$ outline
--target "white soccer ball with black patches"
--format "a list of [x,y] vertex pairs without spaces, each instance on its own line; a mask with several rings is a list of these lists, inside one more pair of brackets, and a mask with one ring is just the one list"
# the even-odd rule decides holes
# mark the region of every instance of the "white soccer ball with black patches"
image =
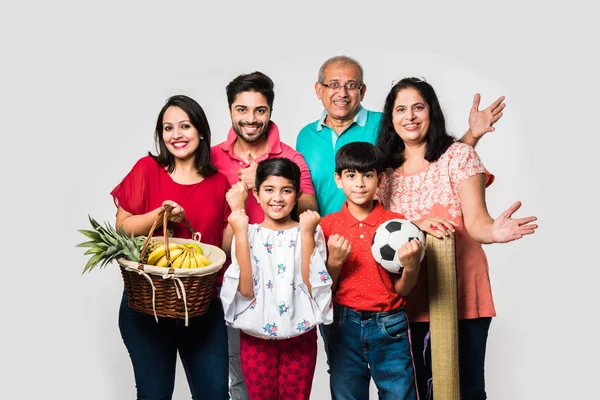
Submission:
[[381,224],[376,230],[373,236],[371,249],[374,259],[385,269],[390,272],[398,274],[402,273],[403,267],[398,258],[398,249],[411,240],[411,239],[416,238],[420,240],[422,245],[421,262],[425,255],[425,235],[417,226],[408,220],[400,219],[391,219]]

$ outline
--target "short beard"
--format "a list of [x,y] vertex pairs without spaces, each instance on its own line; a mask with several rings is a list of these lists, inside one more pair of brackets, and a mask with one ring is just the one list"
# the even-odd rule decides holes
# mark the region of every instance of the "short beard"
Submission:
[[[250,137],[243,134],[240,128],[240,123],[232,125],[232,128],[239,138],[248,143],[254,143],[258,141],[267,134],[270,125],[270,121],[263,125],[261,130],[256,134]],[[250,124],[243,124],[246,125],[252,125]]]

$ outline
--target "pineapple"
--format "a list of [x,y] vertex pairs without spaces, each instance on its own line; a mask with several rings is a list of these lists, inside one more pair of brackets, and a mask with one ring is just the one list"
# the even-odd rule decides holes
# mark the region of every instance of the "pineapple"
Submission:
[[[156,239],[152,238],[148,244],[147,248],[141,260],[142,264],[147,264],[149,254],[150,254],[157,248],[161,245],[164,245],[165,243],[163,239]],[[140,252],[143,245],[143,240],[142,243],[140,247]],[[144,239],[145,241],[145,236]]]
[[[92,240],[81,243],[75,247],[85,247],[90,248],[83,254],[88,255],[92,255],[86,264],[82,273],[90,271],[98,264],[102,267],[119,257],[123,257],[135,262],[140,261],[140,252],[146,239],[146,236],[128,236],[124,231],[122,227],[118,231],[108,223],[101,225],[90,216],[88,216],[90,222],[94,230],[79,230],[83,235]],[[144,256],[140,262],[144,263],[148,260],[146,256],[165,241],[158,239],[151,239]]]

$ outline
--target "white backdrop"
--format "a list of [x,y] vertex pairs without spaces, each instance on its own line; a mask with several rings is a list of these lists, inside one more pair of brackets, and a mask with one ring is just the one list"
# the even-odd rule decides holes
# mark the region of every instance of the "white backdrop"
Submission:
[[[598,27],[582,0],[559,5],[535,6],[523,1],[487,2],[409,2],[305,1],[292,5],[282,2],[117,2],[23,2],[0,6],[1,61],[0,90],[4,168],[2,172],[2,286],[1,397],[8,399],[134,399],[133,371],[118,331],[117,314],[123,282],[115,265],[81,276],[87,257],[75,245],[85,238],[75,230],[89,227],[87,213],[100,221],[114,221],[115,210],[109,192],[151,147],[155,119],[166,98],[174,94],[189,94],[205,108],[213,131],[213,144],[223,140],[230,125],[224,86],[238,74],[259,70],[271,76],[277,88],[272,119],[279,125],[283,140],[294,147],[297,131],[320,115],[321,105],[312,91],[319,66],[328,56],[347,54],[363,63],[368,91],[363,105],[380,111],[392,80],[409,75],[425,76],[437,90],[452,132],[459,136],[467,129],[467,116],[474,92],[481,91],[485,106],[502,94],[506,96],[505,116],[477,148],[487,168],[496,174],[496,182],[487,190],[489,211],[495,217],[517,199],[525,203],[518,215],[538,215],[540,227],[535,235],[510,244],[486,246],[498,315],[491,324],[486,373],[489,399],[560,399],[589,397],[595,385],[599,347],[596,338],[598,263],[592,241],[598,227],[592,191],[596,177],[598,100]],[[329,399],[324,357],[321,351],[313,387],[313,399]],[[179,366],[174,399],[190,398],[183,372]]]

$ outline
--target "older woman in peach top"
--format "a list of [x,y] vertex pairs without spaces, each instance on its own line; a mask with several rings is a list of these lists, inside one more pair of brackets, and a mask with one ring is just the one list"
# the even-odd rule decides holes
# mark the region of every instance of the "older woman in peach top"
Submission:
[[[458,295],[460,387],[462,399],[485,399],[484,365],[486,344],[491,318],[496,315],[490,284],[487,259],[481,244],[509,242],[533,233],[537,227],[533,222],[537,217],[511,218],[521,205],[518,201],[496,219],[489,215],[485,200],[485,189],[495,179],[485,168],[475,150],[470,146],[458,142],[447,132],[444,117],[434,89],[424,80],[406,77],[394,85],[386,99],[377,146],[384,154],[390,168],[384,175],[378,195],[385,209],[403,214],[410,220],[427,220],[428,233],[438,236],[455,231],[456,244]],[[408,299],[407,306],[411,329],[413,351],[420,395],[425,399],[431,372],[419,355],[423,353],[424,341],[429,328],[427,280],[426,269],[422,268],[418,283]]]

